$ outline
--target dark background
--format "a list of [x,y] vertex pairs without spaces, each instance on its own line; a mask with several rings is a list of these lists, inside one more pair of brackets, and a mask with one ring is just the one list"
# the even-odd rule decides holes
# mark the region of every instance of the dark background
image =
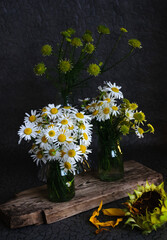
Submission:
[[[155,128],[155,134],[148,135],[143,139],[139,139],[135,136],[129,136],[122,139],[122,147],[124,155],[124,160],[134,159],[162,173],[165,181],[167,174],[166,151],[167,137],[167,111],[166,107],[167,99],[166,90],[167,64],[167,33],[166,20],[167,4],[165,0],[57,0],[8,0],[4,1],[0,0],[0,7],[0,70],[0,100],[1,104],[0,113],[1,124],[0,131],[0,149],[1,153],[0,166],[0,204],[11,198],[17,192],[41,184],[37,177],[38,169],[28,154],[29,146],[25,141],[18,145],[18,139],[17,132],[24,119],[24,114],[32,109],[38,109],[50,103],[58,104],[62,102],[59,94],[55,87],[43,77],[36,77],[33,72],[34,65],[43,60],[40,53],[41,45],[50,44],[54,47],[61,39],[60,32],[65,30],[69,27],[76,29],[78,36],[82,35],[86,29],[90,29],[95,36],[97,25],[102,24],[108,26],[111,31],[111,35],[104,37],[98,52],[98,61],[103,61],[107,53],[118,36],[120,27],[124,27],[129,31],[119,45],[113,59],[116,60],[129,50],[127,42],[129,38],[138,38],[142,43],[143,48],[111,71],[104,74],[100,77],[92,79],[87,88],[82,92],[77,92],[77,97],[90,97],[96,93],[96,89],[104,80],[114,82],[121,86],[125,97],[139,104],[139,109],[145,113],[148,121],[152,123]],[[95,237],[93,233],[94,229],[88,222],[91,211],[49,226],[30,227],[19,230],[9,230],[2,225],[0,229],[0,239],[75,239],[80,235],[80,239],[134,239],[151,239],[165,239],[166,228],[145,238],[137,231],[121,230]],[[95,158],[96,143],[93,147],[94,153],[90,158]],[[76,221],[82,224],[75,228]],[[87,237],[85,238],[85,231],[87,231]],[[46,236],[46,231],[51,234]],[[65,230],[68,235],[63,235]]]

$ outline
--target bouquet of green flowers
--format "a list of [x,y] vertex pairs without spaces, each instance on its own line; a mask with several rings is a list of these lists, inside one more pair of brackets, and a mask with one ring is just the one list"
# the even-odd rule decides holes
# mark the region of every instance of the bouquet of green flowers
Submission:
[[65,106],[68,101],[68,97],[72,94],[77,87],[82,86],[90,79],[98,76],[111,69],[124,60],[137,48],[141,48],[141,42],[136,39],[129,39],[128,43],[130,47],[129,51],[120,59],[114,63],[110,62],[112,55],[116,49],[124,33],[128,31],[124,28],[120,28],[120,34],[111,51],[107,50],[108,54],[104,62],[100,61],[95,58],[95,53],[98,49],[100,41],[104,35],[110,34],[110,30],[106,26],[100,25],[97,27],[98,35],[97,40],[94,40],[92,32],[88,30],[83,34],[81,38],[74,36],[75,30],[71,28],[61,32],[62,39],[60,43],[56,45],[54,51],[52,46],[48,44],[42,46],[41,52],[44,57],[50,57],[53,62],[52,66],[47,66],[43,61],[39,63],[34,67],[34,71],[36,75],[40,76],[45,74],[46,78],[52,81],[61,94]]

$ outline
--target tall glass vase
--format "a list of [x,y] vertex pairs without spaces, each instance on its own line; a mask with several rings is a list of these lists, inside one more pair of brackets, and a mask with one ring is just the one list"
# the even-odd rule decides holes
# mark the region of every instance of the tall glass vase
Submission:
[[108,128],[100,126],[99,133],[99,143],[98,147],[99,151],[98,158],[98,177],[103,181],[114,181],[123,178],[124,174],[124,168],[122,154],[120,146],[120,139],[119,134],[112,128],[114,127],[109,125]]
[[55,202],[63,202],[68,201],[74,197],[75,196],[74,177],[73,173],[69,172],[69,170],[66,174],[63,170],[60,169],[59,162],[57,161],[51,161],[53,162],[49,162],[49,164],[47,174],[47,180],[48,196],[50,201]]

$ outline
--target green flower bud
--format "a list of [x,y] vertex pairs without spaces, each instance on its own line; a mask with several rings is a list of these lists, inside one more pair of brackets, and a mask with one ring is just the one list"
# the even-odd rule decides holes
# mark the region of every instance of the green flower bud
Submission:
[[72,65],[70,61],[65,59],[66,60],[60,60],[59,64],[59,68],[61,72],[66,74],[67,72],[71,71],[72,67]]
[[75,39],[74,37],[71,41],[71,45],[77,48],[77,47],[81,47],[83,44],[80,38],[75,37]]
[[46,44],[46,45],[43,46],[41,50],[41,52],[43,56],[50,56],[52,53],[52,49],[51,45]]
[[99,75],[101,71],[100,67],[96,64],[90,64],[87,70],[87,71],[90,75],[95,76],[95,77]]
[[84,48],[83,51],[87,53],[88,54],[92,54],[95,49],[95,46],[93,44],[89,43],[87,43]]
[[130,39],[128,42],[128,44],[134,48],[140,48],[138,49],[142,48],[141,43],[139,40],[135,39]]
[[45,72],[47,68],[46,67],[44,63],[40,63],[38,64],[34,67],[34,71],[36,75],[43,75]]
[[110,34],[110,31],[108,27],[107,29],[107,27],[103,25],[99,25],[98,28],[97,28],[99,33],[104,34]]
[[125,33],[129,32],[124,28],[120,28],[120,31]]

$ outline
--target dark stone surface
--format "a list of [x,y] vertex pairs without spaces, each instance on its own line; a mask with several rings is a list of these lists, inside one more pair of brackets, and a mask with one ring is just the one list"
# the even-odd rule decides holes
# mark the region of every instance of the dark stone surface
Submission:
[[[165,180],[167,176],[166,150],[167,138],[167,114],[166,105],[167,101],[166,86],[167,69],[166,65],[167,55],[167,45],[166,16],[167,4],[165,0],[127,0],[73,0],[69,1],[61,0],[23,0],[0,0],[0,41],[1,45],[0,58],[1,67],[0,82],[1,121],[0,136],[0,149],[1,153],[0,166],[0,203],[7,201],[15,193],[41,184],[37,177],[38,170],[27,153],[29,148],[26,142],[18,146],[17,132],[23,121],[24,114],[32,109],[38,109],[49,103],[60,103],[61,100],[56,89],[44,78],[36,77],[33,72],[33,66],[41,60],[40,52],[41,46],[46,43],[55,45],[60,38],[59,32],[69,27],[74,27],[80,35],[88,28],[95,34],[95,28],[100,24],[106,24],[111,30],[111,37],[106,37],[98,55],[98,59],[103,61],[105,54],[111,47],[118,35],[120,26],[128,29],[128,33],[119,46],[119,49],[114,56],[115,60],[128,50],[127,42],[128,38],[137,38],[142,42],[143,48],[125,62],[101,77],[93,80],[85,90],[79,94],[80,98],[93,95],[97,86],[105,80],[115,82],[122,86],[125,97],[137,102],[146,115],[147,119],[155,126],[156,131],[154,135],[150,135],[141,140],[133,136],[123,138],[122,145],[125,159],[134,159],[164,174]],[[87,212],[54,224],[30,227],[16,230],[10,230],[0,224],[0,240],[47,240],[100,239],[111,240],[118,239],[166,239],[167,233],[166,227],[147,236],[142,236],[140,232],[136,230],[132,231],[127,228],[118,228],[97,236],[93,233],[95,229],[88,221],[92,211]],[[117,201],[109,206],[119,205],[121,201]]]

